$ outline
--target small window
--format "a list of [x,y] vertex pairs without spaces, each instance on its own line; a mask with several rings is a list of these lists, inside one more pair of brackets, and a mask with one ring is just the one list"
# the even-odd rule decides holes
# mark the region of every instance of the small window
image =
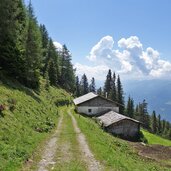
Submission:
[[88,112],[91,113],[92,111],[92,109],[88,109]]

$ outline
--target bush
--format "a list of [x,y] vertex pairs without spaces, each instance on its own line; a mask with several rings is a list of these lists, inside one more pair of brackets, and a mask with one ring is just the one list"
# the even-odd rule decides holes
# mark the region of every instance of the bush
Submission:
[[140,131],[139,136],[140,141],[144,143],[148,144],[148,141],[144,135],[142,131]]
[[8,99],[9,106],[9,110],[12,112],[15,110],[17,102],[16,99]]
[[0,116],[4,117],[4,113],[3,112],[6,108],[7,107],[3,104],[1,104],[0,107]]

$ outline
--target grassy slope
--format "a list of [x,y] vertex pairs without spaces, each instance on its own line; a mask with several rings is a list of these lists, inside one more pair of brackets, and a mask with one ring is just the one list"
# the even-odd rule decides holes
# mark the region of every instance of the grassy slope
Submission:
[[148,144],[157,144],[167,146],[171,146],[171,141],[163,138],[161,137],[148,132],[149,131],[143,130],[142,131],[145,137],[148,141]]
[[[57,108],[54,103],[59,101],[64,100],[71,97],[65,92],[61,89],[55,89],[51,87],[49,91],[42,91],[39,95],[32,91],[22,86],[18,83],[3,78],[3,81],[0,81],[0,105],[5,105],[5,109],[2,113],[0,117],[0,170],[7,171],[14,171],[21,167],[21,164],[28,159],[36,148],[36,147],[41,141],[47,137],[48,133],[55,125],[58,119],[58,115]],[[10,110],[11,105],[14,111]]]
[[141,157],[137,155],[135,151],[133,149],[127,142],[120,139],[112,136],[104,132],[102,131],[104,130],[99,129],[98,125],[92,120],[88,118],[85,118],[81,116],[80,117],[76,114],[75,116],[78,122],[78,124],[80,128],[85,135],[87,139],[89,145],[96,158],[102,162],[107,170],[131,171],[158,171],[171,170],[169,169],[161,166],[155,162],[152,161]]

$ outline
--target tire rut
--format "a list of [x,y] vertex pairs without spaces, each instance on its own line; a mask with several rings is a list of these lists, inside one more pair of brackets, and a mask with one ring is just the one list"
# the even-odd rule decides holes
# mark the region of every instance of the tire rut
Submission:
[[86,164],[89,171],[97,171],[104,170],[101,168],[103,168],[100,163],[100,162],[96,160],[88,145],[86,141],[85,135],[83,134],[78,126],[77,122],[74,116],[72,115],[71,111],[68,111],[69,116],[72,118],[72,121],[75,132],[77,135],[77,140],[79,143],[79,147],[82,154],[82,159],[83,157],[84,161]]
[[48,142],[45,147],[42,157],[41,161],[38,163],[38,167],[37,171],[48,171],[47,167],[50,165],[54,165],[56,162],[53,161],[54,157],[56,153],[57,145],[58,138],[60,134],[62,125],[63,117],[63,115],[62,115],[58,123],[58,124],[57,128],[55,132],[52,136],[52,137]]

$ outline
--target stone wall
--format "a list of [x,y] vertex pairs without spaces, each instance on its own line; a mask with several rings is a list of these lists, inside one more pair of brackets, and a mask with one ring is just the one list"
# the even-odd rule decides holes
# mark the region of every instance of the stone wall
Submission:
[[106,128],[107,132],[119,135],[122,135],[124,137],[133,137],[137,136],[137,135],[139,132],[140,128],[139,123],[137,123],[133,121],[126,119],[125,119],[121,121],[113,124]]

